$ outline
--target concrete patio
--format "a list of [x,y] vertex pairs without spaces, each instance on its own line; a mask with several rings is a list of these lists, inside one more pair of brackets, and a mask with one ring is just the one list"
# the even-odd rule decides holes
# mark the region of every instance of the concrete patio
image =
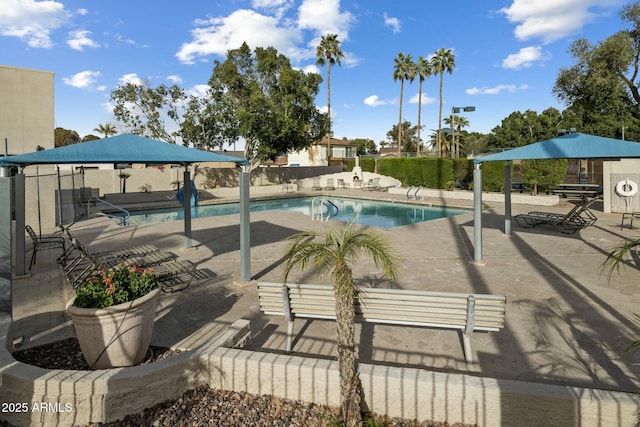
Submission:
[[[367,364],[425,370],[528,383],[551,384],[630,393],[636,391],[640,382],[638,356],[624,351],[631,341],[639,337],[633,313],[640,313],[639,271],[636,258],[610,280],[600,269],[609,249],[626,238],[639,236],[638,229],[620,228],[621,215],[594,211],[599,218],[595,225],[570,236],[546,227],[523,229],[513,223],[513,236],[503,236],[503,204],[489,202],[483,213],[484,266],[473,261],[473,213],[391,229],[377,230],[390,240],[400,258],[400,275],[395,282],[386,281],[370,259],[353,266],[358,283],[372,287],[499,294],[507,295],[506,327],[501,332],[473,334],[472,341],[476,371],[467,372],[458,334],[454,331],[381,325],[358,325],[360,362]],[[151,225],[122,227],[105,218],[95,218],[73,224],[70,232],[92,249],[101,250],[149,242],[196,264],[201,276],[186,290],[161,296],[152,344],[188,350],[204,347],[238,319],[250,320],[252,338],[251,351],[283,355],[286,335],[285,319],[260,313],[255,285],[239,283],[240,272],[239,215],[221,217],[192,219],[193,248],[185,251],[182,221]],[[63,309],[72,292],[55,264],[55,253],[42,252],[29,277],[13,280],[14,320],[10,340],[19,349],[70,336],[72,329]],[[287,212],[259,212],[251,214],[251,269],[254,280],[282,281],[282,256],[287,243],[283,239],[299,231],[336,224],[312,222],[308,216]],[[334,321],[296,321],[295,355],[334,360],[337,352]],[[403,195],[353,190],[337,190],[329,194],[406,201]],[[566,202],[554,207],[514,204],[513,214],[535,210],[566,212],[572,207]],[[304,283],[329,283],[306,272],[297,272],[289,281]],[[466,201],[428,199],[411,203],[471,205]]]

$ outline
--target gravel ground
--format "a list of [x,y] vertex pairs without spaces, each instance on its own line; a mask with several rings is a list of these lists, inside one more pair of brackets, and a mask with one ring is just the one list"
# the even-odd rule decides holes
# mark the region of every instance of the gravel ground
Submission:
[[[118,422],[91,424],[86,427],[130,427],[147,426],[152,427],[221,426],[310,427],[316,427],[336,424],[337,409],[322,405],[282,399],[268,395],[259,396],[239,392],[215,390],[205,386],[187,392],[176,400],[162,403],[139,414],[128,416]],[[27,350],[17,351],[13,355],[16,360],[48,369],[63,369],[88,370],[76,338],[72,338],[51,344]],[[440,422],[426,421],[420,422],[404,419],[389,419],[374,414],[366,425],[373,427],[389,426],[394,427],[406,426],[419,427],[474,427],[467,424],[451,424]],[[177,354],[174,350],[152,346],[145,363],[150,363]],[[11,427],[11,425],[0,421],[1,427]]]

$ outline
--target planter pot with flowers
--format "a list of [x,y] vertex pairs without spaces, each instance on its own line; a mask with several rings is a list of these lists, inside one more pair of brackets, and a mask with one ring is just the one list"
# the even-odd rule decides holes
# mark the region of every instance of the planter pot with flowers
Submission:
[[103,369],[137,365],[143,361],[148,350],[153,329],[159,292],[157,279],[152,269],[144,269],[134,266],[128,266],[123,263],[109,269],[99,269],[84,283],[77,288],[75,297],[68,302],[66,309],[73,322],[76,335],[85,359],[91,369]]

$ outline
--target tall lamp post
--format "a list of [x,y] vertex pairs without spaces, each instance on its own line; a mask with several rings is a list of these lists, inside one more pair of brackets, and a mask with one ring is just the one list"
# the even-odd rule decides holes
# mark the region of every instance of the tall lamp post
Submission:
[[452,107],[451,116],[450,120],[452,129],[452,148],[455,154],[455,158],[458,158],[459,151],[455,141],[455,114],[462,112],[460,111],[467,112],[472,112],[476,110],[475,106],[468,106],[464,107]]

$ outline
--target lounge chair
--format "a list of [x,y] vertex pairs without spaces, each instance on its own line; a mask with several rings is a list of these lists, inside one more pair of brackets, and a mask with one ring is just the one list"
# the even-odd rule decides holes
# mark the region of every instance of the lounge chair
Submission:
[[381,188],[380,183],[380,179],[381,178],[377,177],[373,179],[369,179],[369,181],[363,186],[363,190],[367,190],[371,191],[378,190]]
[[314,177],[313,180],[312,190],[322,190],[322,188],[320,184],[320,178],[318,177]]
[[338,179],[338,187],[341,189],[348,189],[350,188],[348,184],[347,185],[344,179]]
[[514,218],[518,225],[525,228],[531,228],[540,225],[547,224],[552,226],[557,230],[566,234],[572,234],[579,230],[583,229],[592,225],[597,221],[597,217],[588,209],[598,198],[586,198],[577,204],[566,214],[537,211],[532,211],[528,213],[516,215]]
[[327,185],[323,188],[326,190],[335,190],[336,188],[334,184],[334,179],[332,178],[328,178],[326,184]]
[[38,237],[38,236],[30,225],[26,225],[25,228],[31,239],[33,244],[32,254],[29,266],[29,271],[36,262],[36,256],[38,251],[57,249],[61,249],[64,254],[66,251],[65,237],[60,236],[42,237]]

